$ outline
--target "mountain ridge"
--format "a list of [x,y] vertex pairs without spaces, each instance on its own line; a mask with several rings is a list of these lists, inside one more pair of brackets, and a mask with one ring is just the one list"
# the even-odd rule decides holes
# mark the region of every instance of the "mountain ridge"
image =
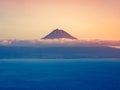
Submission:
[[77,39],[77,38],[71,35],[65,31],[60,29],[56,29],[54,30],[50,33],[41,39],[63,39],[61,38],[70,39]]
[[11,47],[5,46],[7,47],[0,46],[0,59],[4,59],[9,58],[7,59],[14,58],[33,58],[48,59],[54,59],[58,58],[71,59],[89,58],[120,58],[120,49],[118,49],[107,47],[43,47],[45,48],[41,47],[42,48],[38,47],[39,48],[35,47]]

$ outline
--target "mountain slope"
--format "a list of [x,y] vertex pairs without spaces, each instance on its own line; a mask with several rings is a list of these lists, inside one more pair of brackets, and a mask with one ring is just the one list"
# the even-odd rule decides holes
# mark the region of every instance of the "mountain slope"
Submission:
[[63,38],[68,39],[78,39],[74,37],[68,33],[63,30],[55,29],[55,30],[46,36],[41,39],[59,39]]
[[111,48],[107,47],[49,47],[43,48],[27,47],[2,47],[1,45],[0,50],[0,59],[3,58],[36,58],[51,59],[60,58],[71,59],[88,58],[120,58],[120,49]]

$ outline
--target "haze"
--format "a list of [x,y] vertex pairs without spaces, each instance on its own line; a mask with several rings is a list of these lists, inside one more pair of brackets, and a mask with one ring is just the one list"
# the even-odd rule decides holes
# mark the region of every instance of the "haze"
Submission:
[[120,1],[118,0],[0,0],[0,39],[39,39],[41,38],[53,30],[57,28],[63,29],[71,34],[81,40],[84,39],[86,40],[91,39],[113,40],[119,40],[120,38]]

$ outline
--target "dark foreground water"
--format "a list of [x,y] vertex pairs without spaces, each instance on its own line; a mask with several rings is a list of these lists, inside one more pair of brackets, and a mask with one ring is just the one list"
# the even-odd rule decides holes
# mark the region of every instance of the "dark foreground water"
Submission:
[[52,59],[47,60],[37,59],[1,59],[0,62],[0,90],[120,90],[120,63],[119,59],[84,59],[74,60],[56,59],[52,60]]

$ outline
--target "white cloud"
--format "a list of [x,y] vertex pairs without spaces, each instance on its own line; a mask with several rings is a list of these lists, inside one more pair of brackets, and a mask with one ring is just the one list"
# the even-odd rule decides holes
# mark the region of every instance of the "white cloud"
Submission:
[[56,39],[52,40],[2,40],[0,41],[0,45],[15,46],[19,46],[32,47],[30,46],[35,47],[57,47],[68,46],[66,47],[70,46],[74,46],[72,47],[77,46],[104,46],[119,47],[120,45],[120,41],[109,41],[95,40],[77,40],[63,39]]

